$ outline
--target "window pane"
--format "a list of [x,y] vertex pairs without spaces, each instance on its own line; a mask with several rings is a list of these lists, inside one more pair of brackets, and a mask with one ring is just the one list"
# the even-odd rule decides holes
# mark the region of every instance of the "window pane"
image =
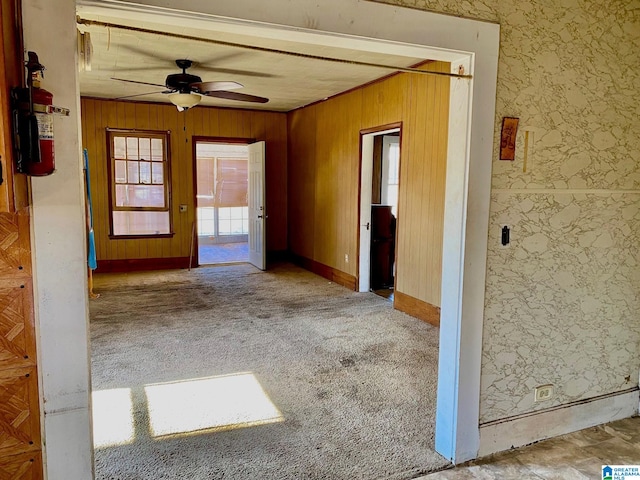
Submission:
[[231,233],[231,227],[230,220],[221,220],[219,219],[218,223],[219,235],[230,235]]
[[143,160],[151,160],[151,139],[149,138],[140,138],[139,141],[139,151],[140,159]]
[[138,151],[138,138],[136,137],[127,137],[127,158],[130,160],[138,160],[139,156]]
[[392,215],[397,216],[398,189],[398,185],[389,185],[387,195],[387,204],[392,206]]
[[219,219],[223,220],[227,220],[231,218],[230,215],[230,208],[220,208],[219,207],[218,212]]
[[242,234],[243,224],[243,223],[242,219],[232,219],[230,222],[231,233],[235,235],[236,234]]
[[144,235],[163,234],[170,233],[169,224],[169,212],[141,212],[113,211],[113,217],[114,235]]
[[140,170],[140,183],[143,184],[151,184],[151,163],[149,162],[140,162],[139,166]]
[[391,144],[389,148],[389,184],[398,184],[399,170],[399,144]]
[[153,186],[129,185],[129,190],[130,206],[137,207],[165,207],[164,194],[164,188],[161,186]]
[[228,210],[230,210],[230,216],[231,220],[242,219],[243,209],[243,207],[232,207]]
[[151,156],[153,161],[163,161],[164,156],[163,153],[163,143],[162,139],[157,138],[153,138],[151,141],[151,152],[152,150]]
[[213,220],[214,218],[214,209],[212,208],[199,208],[201,207],[197,208],[197,215],[199,220]]
[[163,163],[155,163],[155,161],[152,165],[152,183],[157,184],[162,184],[164,181],[164,177],[163,170],[164,166]]
[[126,158],[126,142],[124,137],[114,137],[114,156],[115,158],[124,159]]
[[216,235],[215,234],[215,222],[212,220],[203,220],[199,222],[199,229],[198,231],[199,235],[210,236]]
[[116,206],[120,207],[124,206],[128,206],[128,191],[127,193],[128,186],[126,185],[116,185]]
[[115,164],[115,179],[116,183],[126,183],[126,161],[116,161]]
[[161,208],[165,206],[164,195],[164,188],[161,186],[125,185],[116,185],[116,206],[121,207],[154,207]]
[[214,208],[202,208],[198,207],[196,211],[197,212],[198,226],[198,235],[215,235]]
[[127,161],[128,179],[128,183],[132,184],[137,183],[139,183],[139,181],[138,166],[139,162],[133,161],[129,161],[128,163]]

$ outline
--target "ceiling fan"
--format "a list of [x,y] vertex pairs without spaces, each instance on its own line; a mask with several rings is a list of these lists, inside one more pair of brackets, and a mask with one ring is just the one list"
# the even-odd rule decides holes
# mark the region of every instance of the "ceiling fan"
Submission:
[[[160,93],[167,94],[170,101],[182,112],[198,104],[204,96],[247,102],[260,103],[268,102],[267,98],[231,91],[244,87],[242,84],[232,81],[217,81],[203,82],[200,77],[186,72],[193,64],[192,60],[178,58],[175,62],[178,68],[182,69],[181,73],[170,74],[166,77],[164,85],[112,77],[112,80],[167,88]],[[152,94],[158,92],[149,92],[147,93],[134,95],[118,98],[128,98]]]

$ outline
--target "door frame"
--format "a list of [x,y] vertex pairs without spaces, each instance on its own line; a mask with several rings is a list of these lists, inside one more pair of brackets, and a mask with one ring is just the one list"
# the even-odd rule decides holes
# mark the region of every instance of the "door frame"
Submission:
[[257,142],[255,138],[204,136],[191,136],[192,150],[192,183],[193,187],[192,196],[192,213],[190,216],[192,219],[192,231],[196,230],[192,240],[193,256],[190,260],[189,268],[195,268],[200,266],[199,259],[198,229],[197,226],[197,166],[196,149],[197,143],[206,143],[229,144],[233,145],[244,144],[248,145]]
[[[69,103],[78,118],[78,83],[64,74],[76,68],[75,15],[98,10],[113,17],[144,18],[196,28],[217,22],[237,33],[260,34],[283,39],[347,46],[363,50],[394,52],[403,48],[427,53],[418,57],[451,62],[473,76],[472,80],[452,80],[445,208],[445,232],[442,308],[435,439],[437,452],[456,463],[477,457],[480,445],[480,382],[492,165],[497,121],[495,117],[500,37],[500,24],[452,15],[358,0],[299,0],[292,9],[290,0],[218,2],[184,0],[178,8],[170,8],[164,0],[113,1],[79,0],[39,9],[30,4],[24,6],[26,46],[50,60],[52,73],[50,80],[60,101]],[[66,197],[71,176],[53,175],[45,181],[32,182],[35,289],[47,290],[49,294],[35,305],[40,350],[54,353],[40,359],[39,374],[43,381],[43,395],[53,415],[43,415],[46,431],[45,442],[57,446],[47,454],[47,472],[54,476],[64,472],[69,477],[83,478],[91,473],[90,418],[90,362],[87,356],[87,302],[76,301],[86,295],[86,284],[77,279],[87,268],[83,248],[69,248],[69,238],[84,238],[84,224],[70,224],[76,230],[60,229],[60,218],[47,214],[63,198],[62,215],[80,218],[73,212],[83,210],[82,201]],[[81,144],[79,122],[61,122],[55,135],[70,140],[56,143],[67,154],[59,156],[60,171],[79,172],[77,144]],[[49,29],[38,28],[53,18],[70,28],[63,29],[62,41],[51,42]],[[60,342],[71,337],[78,340],[61,355],[56,356]]]
[[[363,278],[361,269],[366,267],[370,269],[370,260],[366,261],[364,266],[362,260],[370,259],[371,243],[370,234],[368,243],[362,238],[361,231],[363,226],[362,211],[363,203],[365,203],[365,196],[367,196],[369,207],[371,203],[372,187],[371,183],[372,179],[363,187],[363,175],[365,171],[364,166],[366,160],[368,168],[373,166],[373,152],[365,158],[364,141],[369,139],[373,140],[373,137],[384,135],[390,133],[399,132],[399,138],[400,153],[399,164],[399,171],[401,173],[402,153],[402,122],[396,122],[360,130],[359,134],[360,138],[359,145],[358,205],[357,226],[357,250],[356,279],[357,291],[362,292],[367,292],[370,288],[370,272]],[[397,240],[400,229],[400,207],[398,204],[398,210],[396,218],[396,240],[394,250],[394,262],[397,262]],[[398,193],[400,192],[402,180],[399,172]],[[397,275],[394,275],[394,290],[395,292]],[[364,291],[364,278],[368,279],[366,288]]]

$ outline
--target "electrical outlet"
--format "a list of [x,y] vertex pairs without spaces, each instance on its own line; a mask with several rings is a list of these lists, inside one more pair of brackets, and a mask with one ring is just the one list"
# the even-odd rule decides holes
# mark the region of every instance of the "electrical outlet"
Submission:
[[536,387],[534,391],[534,401],[539,402],[549,400],[553,397],[554,391],[554,386],[550,384]]
[[345,263],[349,263],[349,255],[347,254],[345,254]]

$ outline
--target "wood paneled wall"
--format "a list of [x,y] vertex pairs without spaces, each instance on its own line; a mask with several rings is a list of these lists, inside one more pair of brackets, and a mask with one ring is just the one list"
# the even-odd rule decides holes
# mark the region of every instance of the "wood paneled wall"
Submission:
[[[351,275],[357,276],[360,156],[360,131],[402,121],[400,188],[398,216],[396,289],[404,294],[435,306],[440,304],[445,178],[447,149],[449,97],[449,78],[411,74],[399,74],[378,82],[293,112],[288,113],[289,169],[289,246],[293,254],[310,259]],[[430,70],[449,71],[449,64],[433,62],[424,66]]]
[[[88,148],[93,200],[94,226],[98,261],[113,260],[168,258],[185,258],[189,256],[192,227],[195,217],[193,169],[192,137],[252,138],[266,141],[266,209],[269,216],[266,229],[268,251],[287,250],[287,175],[286,114],[269,112],[216,108],[200,106],[181,113],[172,105],[113,101],[85,98],[81,98],[83,147]],[[106,128],[157,130],[170,131],[172,199],[173,238],[141,239],[109,239],[109,219],[106,138]],[[179,213],[180,204],[187,204],[187,213]]]

